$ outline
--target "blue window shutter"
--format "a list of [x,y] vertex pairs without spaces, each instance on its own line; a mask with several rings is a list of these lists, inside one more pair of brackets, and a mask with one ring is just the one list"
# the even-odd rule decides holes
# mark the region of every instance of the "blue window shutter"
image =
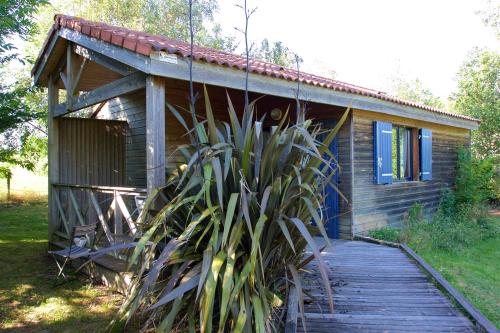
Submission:
[[388,184],[392,183],[393,174],[392,173],[392,124],[376,121],[374,123],[374,182],[377,184]]
[[420,179],[423,181],[432,180],[432,131],[428,129],[422,128],[419,133],[420,149]]

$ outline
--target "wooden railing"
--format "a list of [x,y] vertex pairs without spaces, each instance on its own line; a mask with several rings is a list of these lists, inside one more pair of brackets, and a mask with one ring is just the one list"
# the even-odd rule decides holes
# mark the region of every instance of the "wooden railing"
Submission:
[[69,238],[72,227],[77,224],[82,225],[99,222],[108,242],[113,244],[128,237],[133,238],[137,231],[136,222],[141,212],[140,204],[146,195],[146,190],[141,188],[121,187],[93,186],[66,184],[53,184],[52,191],[53,204],[57,207],[57,215],[54,217],[55,221],[49,221],[49,223],[57,223],[59,226],[55,234],[64,238]]

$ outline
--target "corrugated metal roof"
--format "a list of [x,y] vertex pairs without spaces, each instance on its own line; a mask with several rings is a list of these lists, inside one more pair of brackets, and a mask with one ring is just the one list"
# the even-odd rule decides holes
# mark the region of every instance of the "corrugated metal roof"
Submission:
[[[153,35],[120,27],[112,26],[99,22],[92,22],[81,18],[64,15],[56,15],[54,25],[50,33],[57,30],[61,27],[64,27],[143,55],[148,56],[154,51],[164,51],[170,54],[175,54],[186,59],[190,54],[190,44],[162,36]],[[297,81],[309,85],[317,86],[337,91],[372,97],[382,100],[430,111],[451,117],[475,121],[479,120],[463,115],[449,112],[415,102],[409,101],[375,90],[311,74],[301,72],[257,59],[249,59],[249,72],[292,81]],[[193,46],[193,59],[200,62],[205,62],[246,71],[246,57],[200,46]]]

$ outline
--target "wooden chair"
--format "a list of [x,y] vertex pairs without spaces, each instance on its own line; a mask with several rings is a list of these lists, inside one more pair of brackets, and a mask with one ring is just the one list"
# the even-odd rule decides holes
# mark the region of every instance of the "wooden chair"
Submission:
[[[70,262],[77,259],[89,258],[91,254],[93,246],[95,242],[97,231],[98,223],[94,223],[89,225],[79,226],[74,226],[71,233],[69,247],[55,251],[47,251],[54,259],[59,269],[58,278],[61,276],[66,280],[68,279],[64,271],[65,266]],[[89,243],[89,247],[75,245],[75,238],[80,238],[85,237],[87,243]],[[85,265],[78,267],[77,272]],[[61,265],[60,259],[63,263]]]

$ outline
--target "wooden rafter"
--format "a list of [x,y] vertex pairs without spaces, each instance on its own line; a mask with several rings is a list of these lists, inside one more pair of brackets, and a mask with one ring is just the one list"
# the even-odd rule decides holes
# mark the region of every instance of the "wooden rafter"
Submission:
[[75,45],[73,49],[75,53],[88,60],[96,63],[108,69],[121,75],[126,76],[138,71],[134,68],[126,65],[122,63],[104,55],[93,51],[79,45]]
[[98,106],[92,113],[89,118],[91,119],[95,119],[98,115],[104,106],[106,105],[107,101],[103,101],[105,102],[101,102]]
[[82,94],[71,101],[71,104],[60,104],[55,108],[54,117],[59,117],[64,115],[108,100],[115,97],[122,95],[145,88],[146,84],[146,76],[142,73],[135,73],[117,80],[97,88],[91,91]]

